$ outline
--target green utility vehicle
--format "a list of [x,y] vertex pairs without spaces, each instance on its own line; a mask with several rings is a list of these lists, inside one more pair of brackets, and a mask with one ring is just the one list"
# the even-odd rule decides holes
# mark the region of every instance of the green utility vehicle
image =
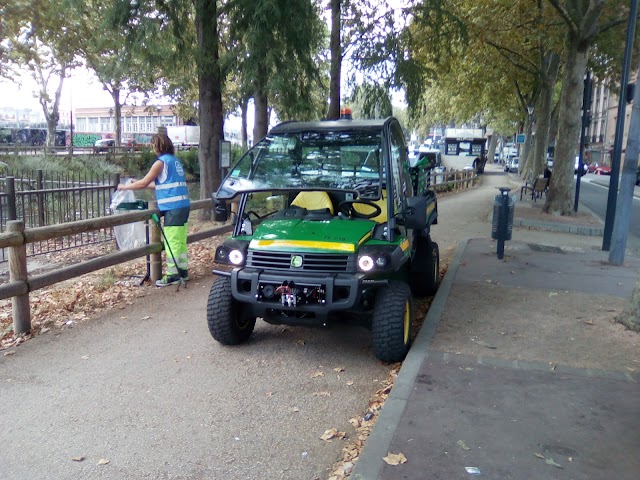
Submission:
[[410,167],[403,133],[398,121],[392,117],[385,120],[358,121],[347,119],[317,122],[285,122],[275,127],[234,165],[213,197],[215,218],[223,222],[231,214],[234,225],[233,233],[215,252],[215,262],[232,267],[231,271],[213,270],[218,277],[210,290],[207,309],[208,326],[213,337],[222,344],[233,345],[246,341],[254,329],[257,316],[272,324],[323,326],[344,322],[357,322],[371,329],[373,353],[382,361],[393,362],[402,360],[409,350],[414,309],[413,297],[435,294],[439,283],[439,249],[430,237],[430,226],[438,221],[435,193],[428,188],[428,170],[433,166],[425,164]]

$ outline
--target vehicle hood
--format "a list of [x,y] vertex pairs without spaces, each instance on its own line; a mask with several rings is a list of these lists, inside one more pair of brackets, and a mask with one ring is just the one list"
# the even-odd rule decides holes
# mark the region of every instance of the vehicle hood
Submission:
[[290,252],[341,252],[346,254],[355,253],[358,249],[359,245],[370,239],[376,222],[366,220],[351,220],[335,218],[327,221],[312,221],[296,219],[276,220],[268,220],[264,221],[256,227],[253,237],[249,245],[249,249]]

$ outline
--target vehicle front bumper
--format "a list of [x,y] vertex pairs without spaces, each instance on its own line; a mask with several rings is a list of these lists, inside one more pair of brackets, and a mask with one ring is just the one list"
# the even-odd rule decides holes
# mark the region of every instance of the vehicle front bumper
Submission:
[[[370,288],[376,288],[389,282],[385,279],[367,279],[363,273],[337,274],[315,274],[274,271],[246,268],[236,268],[230,272],[213,270],[214,274],[230,277],[233,298],[247,307],[257,316],[261,317],[274,315],[303,314],[307,313],[311,317],[323,322],[332,313],[359,309],[363,290]],[[285,283],[294,284],[296,288],[319,289],[323,292],[322,298],[315,301],[309,301],[299,302],[294,305],[283,303],[282,296],[277,294],[270,297],[265,296],[265,286],[278,287]]]

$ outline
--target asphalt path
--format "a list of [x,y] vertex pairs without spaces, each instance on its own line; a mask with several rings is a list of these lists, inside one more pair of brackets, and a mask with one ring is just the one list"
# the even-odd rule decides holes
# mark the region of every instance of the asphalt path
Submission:
[[[212,340],[206,325],[205,310],[211,278],[190,282],[188,289],[146,287],[147,296],[62,331],[54,329],[19,346],[11,356],[0,355],[0,478],[4,480],[71,479],[324,479],[341,452],[344,440],[321,441],[324,431],[333,428],[355,436],[348,419],[365,414],[370,400],[391,369],[375,359],[369,348],[370,334],[363,328],[312,329],[272,326],[260,321],[249,343],[238,347],[225,347]],[[110,463],[98,465],[102,458]]]

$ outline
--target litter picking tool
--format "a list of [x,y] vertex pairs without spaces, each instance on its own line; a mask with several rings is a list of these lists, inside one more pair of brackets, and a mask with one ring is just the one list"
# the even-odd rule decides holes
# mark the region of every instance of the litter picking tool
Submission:
[[[179,271],[178,263],[177,262],[163,228],[162,228],[160,220],[157,214],[153,213],[151,219],[155,222],[159,229],[164,240],[164,244],[165,244],[173,260],[174,264]],[[184,288],[187,288],[187,284],[178,272],[179,279],[179,283],[177,288],[177,292],[179,290],[180,286],[184,286]]]

